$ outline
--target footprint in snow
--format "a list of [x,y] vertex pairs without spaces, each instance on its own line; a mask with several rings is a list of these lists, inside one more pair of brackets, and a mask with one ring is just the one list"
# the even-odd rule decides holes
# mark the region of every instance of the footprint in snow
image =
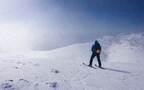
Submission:
[[15,85],[13,80],[8,80],[0,84],[0,90],[18,90],[18,87]]
[[1,83],[0,84],[0,90],[20,90],[24,88],[25,89],[29,87],[30,86],[30,82],[27,80],[23,79],[19,79],[18,81],[11,80],[7,80]]
[[17,63],[16,61],[17,64],[22,65],[26,65],[26,63],[18,61]]
[[32,64],[35,66],[40,66],[40,64],[36,63],[37,64]]
[[21,69],[19,67],[16,66],[13,68],[17,69]]
[[57,73],[55,74],[60,73],[60,71],[56,69],[51,69],[52,74],[53,73]]
[[48,87],[57,88],[58,87],[58,83],[56,82],[46,82],[46,85],[50,86]]

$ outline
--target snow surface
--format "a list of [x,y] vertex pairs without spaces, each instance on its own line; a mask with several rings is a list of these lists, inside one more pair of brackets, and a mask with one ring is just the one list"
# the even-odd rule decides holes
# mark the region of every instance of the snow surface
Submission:
[[[69,46],[57,49],[50,51],[34,51],[22,53],[12,53],[0,52],[0,90],[144,90],[143,84],[144,84],[144,47],[144,33],[140,33],[138,34],[121,34],[117,36],[107,36],[100,39],[99,40],[102,45],[102,63],[105,70],[99,69],[100,68],[95,69],[82,65],[83,62],[88,63],[91,53],[90,49],[93,42],[80,44],[76,44]],[[93,63],[97,64],[96,58]]]

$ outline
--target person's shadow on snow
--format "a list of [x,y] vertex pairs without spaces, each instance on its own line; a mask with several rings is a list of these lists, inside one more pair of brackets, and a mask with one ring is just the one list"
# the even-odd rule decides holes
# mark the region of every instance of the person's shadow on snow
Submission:
[[[111,71],[123,73],[130,74],[131,72],[123,70],[116,69],[104,67],[102,69]],[[99,67],[97,65],[94,66]]]
[[110,68],[103,68],[106,70],[118,72],[123,73],[129,74],[132,73],[127,71],[121,70]]

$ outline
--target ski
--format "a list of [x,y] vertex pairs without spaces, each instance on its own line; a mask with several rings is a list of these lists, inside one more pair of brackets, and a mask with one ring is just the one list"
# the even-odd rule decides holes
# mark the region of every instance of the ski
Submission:
[[104,70],[107,68],[101,67],[100,67],[95,64],[95,66],[101,69],[105,69]]
[[84,63],[81,63],[84,65],[94,69],[98,69],[96,67],[90,66]]

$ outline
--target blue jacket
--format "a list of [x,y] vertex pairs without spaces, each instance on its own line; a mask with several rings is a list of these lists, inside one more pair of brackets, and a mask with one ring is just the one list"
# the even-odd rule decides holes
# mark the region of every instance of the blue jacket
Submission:
[[97,40],[95,43],[95,44],[92,45],[91,50],[93,53],[96,53],[96,50],[100,50],[101,52],[101,46]]

